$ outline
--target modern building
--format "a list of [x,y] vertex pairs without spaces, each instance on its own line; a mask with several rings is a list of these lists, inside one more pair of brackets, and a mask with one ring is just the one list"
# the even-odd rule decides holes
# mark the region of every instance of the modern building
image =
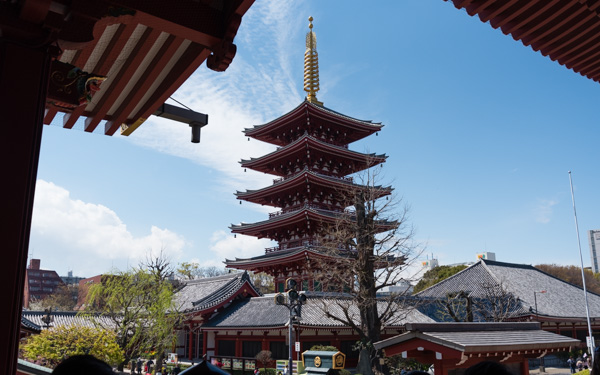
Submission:
[[[316,48],[316,38],[311,25],[306,37],[304,89],[307,93],[306,100],[286,114],[265,124],[255,126],[244,131],[246,136],[278,146],[275,151],[261,157],[241,161],[241,167],[274,175],[273,184],[261,189],[235,193],[238,199],[280,209],[270,214],[268,220],[231,226],[232,233],[270,239],[277,242],[277,246],[266,249],[264,255],[247,259],[226,260],[226,267],[257,272],[264,272],[274,277],[275,290],[282,292],[286,278],[295,277],[304,291],[339,290],[341,286],[321,285],[321,281],[315,279],[313,270],[320,267],[314,259],[326,259],[329,255],[325,253],[320,239],[326,225],[335,225],[341,216],[347,215],[348,202],[341,196],[350,196],[368,187],[356,183],[348,175],[362,171],[385,162],[387,156],[361,153],[349,149],[349,145],[381,130],[383,125],[356,119],[326,108],[315,96],[319,88],[318,58]],[[339,256],[346,256],[354,251],[349,244],[339,244]],[[377,187],[377,199],[391,194],[392,187]],[[384,232],[386,223],[378,222]]]
[[38,301],[42,300],[54,292],[59,286],[64,285],[63,281],[54,270],[48,270],[40,269],[41,259],[31,259],[29,265],[26,270],[23,305],[24,308],[29,308],[29,304],[34,301]]
[[73,271],[68,271],[68,272],[67,276],[60,276],[63,281],[66,285],[78,285],[80,281],[85,279],[84,277],[74,276],[73,275]]
[[590,250],[591,264],[592,272],[596,273],[600,272],[598,257],[598,252],[600,249],[600,230],[590,230],[586,233],[588,233],[588,239]]

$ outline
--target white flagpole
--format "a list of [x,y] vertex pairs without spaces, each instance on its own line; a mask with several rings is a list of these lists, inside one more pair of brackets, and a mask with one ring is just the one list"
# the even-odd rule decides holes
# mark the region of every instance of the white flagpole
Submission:
[[582,278],[584,292],[586,311],[587,322],[588,328],[588,333],[590,338],[591,344],[591,348],[590,348],[592,359],[592,364],[595,358],[595,352],[594,348],[595,344],[593,337],[590,319],[588,299],[585,278],[583,262],[579,231],[576,211],[574,195],[571,171],[569,171],[569,176],[571,192],[573,207],[576,230],[577,237],[580,257]]

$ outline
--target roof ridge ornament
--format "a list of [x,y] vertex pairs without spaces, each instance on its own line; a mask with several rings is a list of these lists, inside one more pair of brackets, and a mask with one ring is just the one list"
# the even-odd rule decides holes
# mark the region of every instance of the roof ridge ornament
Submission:
[[323,103],[317,100],[316,94],[319,90],[319,80],[318,57],[316,36],[312,30],[313,28],[313,18],[312,16],[308,18],[309,22],[309,31],[306,35],[306,48],[304,60],[304,91],[307,92],[306,100],[311,103],[321,106],[323,106]]

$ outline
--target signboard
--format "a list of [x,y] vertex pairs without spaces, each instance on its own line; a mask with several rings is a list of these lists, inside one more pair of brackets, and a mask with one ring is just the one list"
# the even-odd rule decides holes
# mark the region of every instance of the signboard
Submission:
[[[286,360],[276,360],[276,375],[280,375],[287,374],[287,369],[288,361]],[[294,375],[298,374],[297,370],[297,366],[299,361],[292,361],[292,371]]]
[[295,351],[298,352],[301,350],[300,347],[300,342],[295,342]]
[[235,370],[243,370],[243,360],[241,359],[234,358],[232,362],[233,365],[232,369]]
[[245,367],[244,365],[244,370],[248,370],[253,371],[256,369],[256,362],[253,360],[246,360],[244,361]]
[[222,369],[231,369],[231,359],[229,358],[222,358]]
[[168,353],[167,360],[168,363],[174,364],[178,362],[178,357],[177,353]]

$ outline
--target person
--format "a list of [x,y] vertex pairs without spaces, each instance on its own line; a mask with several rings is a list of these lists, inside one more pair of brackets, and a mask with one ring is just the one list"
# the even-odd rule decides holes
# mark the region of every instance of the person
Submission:
[[572,355],[571,355],[567,361],[567,363],[570,369],[571,374],[574,374],[576,371],[576,362]]
[[82,374],[91,375],[114,375],[112,367],[103,361],[100,360],[91,355],[75,355],[64,360],[56,366],[52,373],[54,375],[78,375]]
[[504,365],[497,362],[489,361],[483,361],[476,364],[466,369],[464,375],[513,375]]
[[180,369],[179,363],[177,363],[174,368],[172,372],[173,375],[178,375],[181,371],[181,367]]
[[595,360],[592,361],[591,374],[592,375],[600,375],[600,350],[599,352],[600,347],[596,347],[595,352]]
[[151,359],[150,358],[147,362],[147,373],[152,373],[152,367],[154,364],[153,360]]
[[137,361],[137,371],[138,375],[141,375],[143,362],[140,356]]

